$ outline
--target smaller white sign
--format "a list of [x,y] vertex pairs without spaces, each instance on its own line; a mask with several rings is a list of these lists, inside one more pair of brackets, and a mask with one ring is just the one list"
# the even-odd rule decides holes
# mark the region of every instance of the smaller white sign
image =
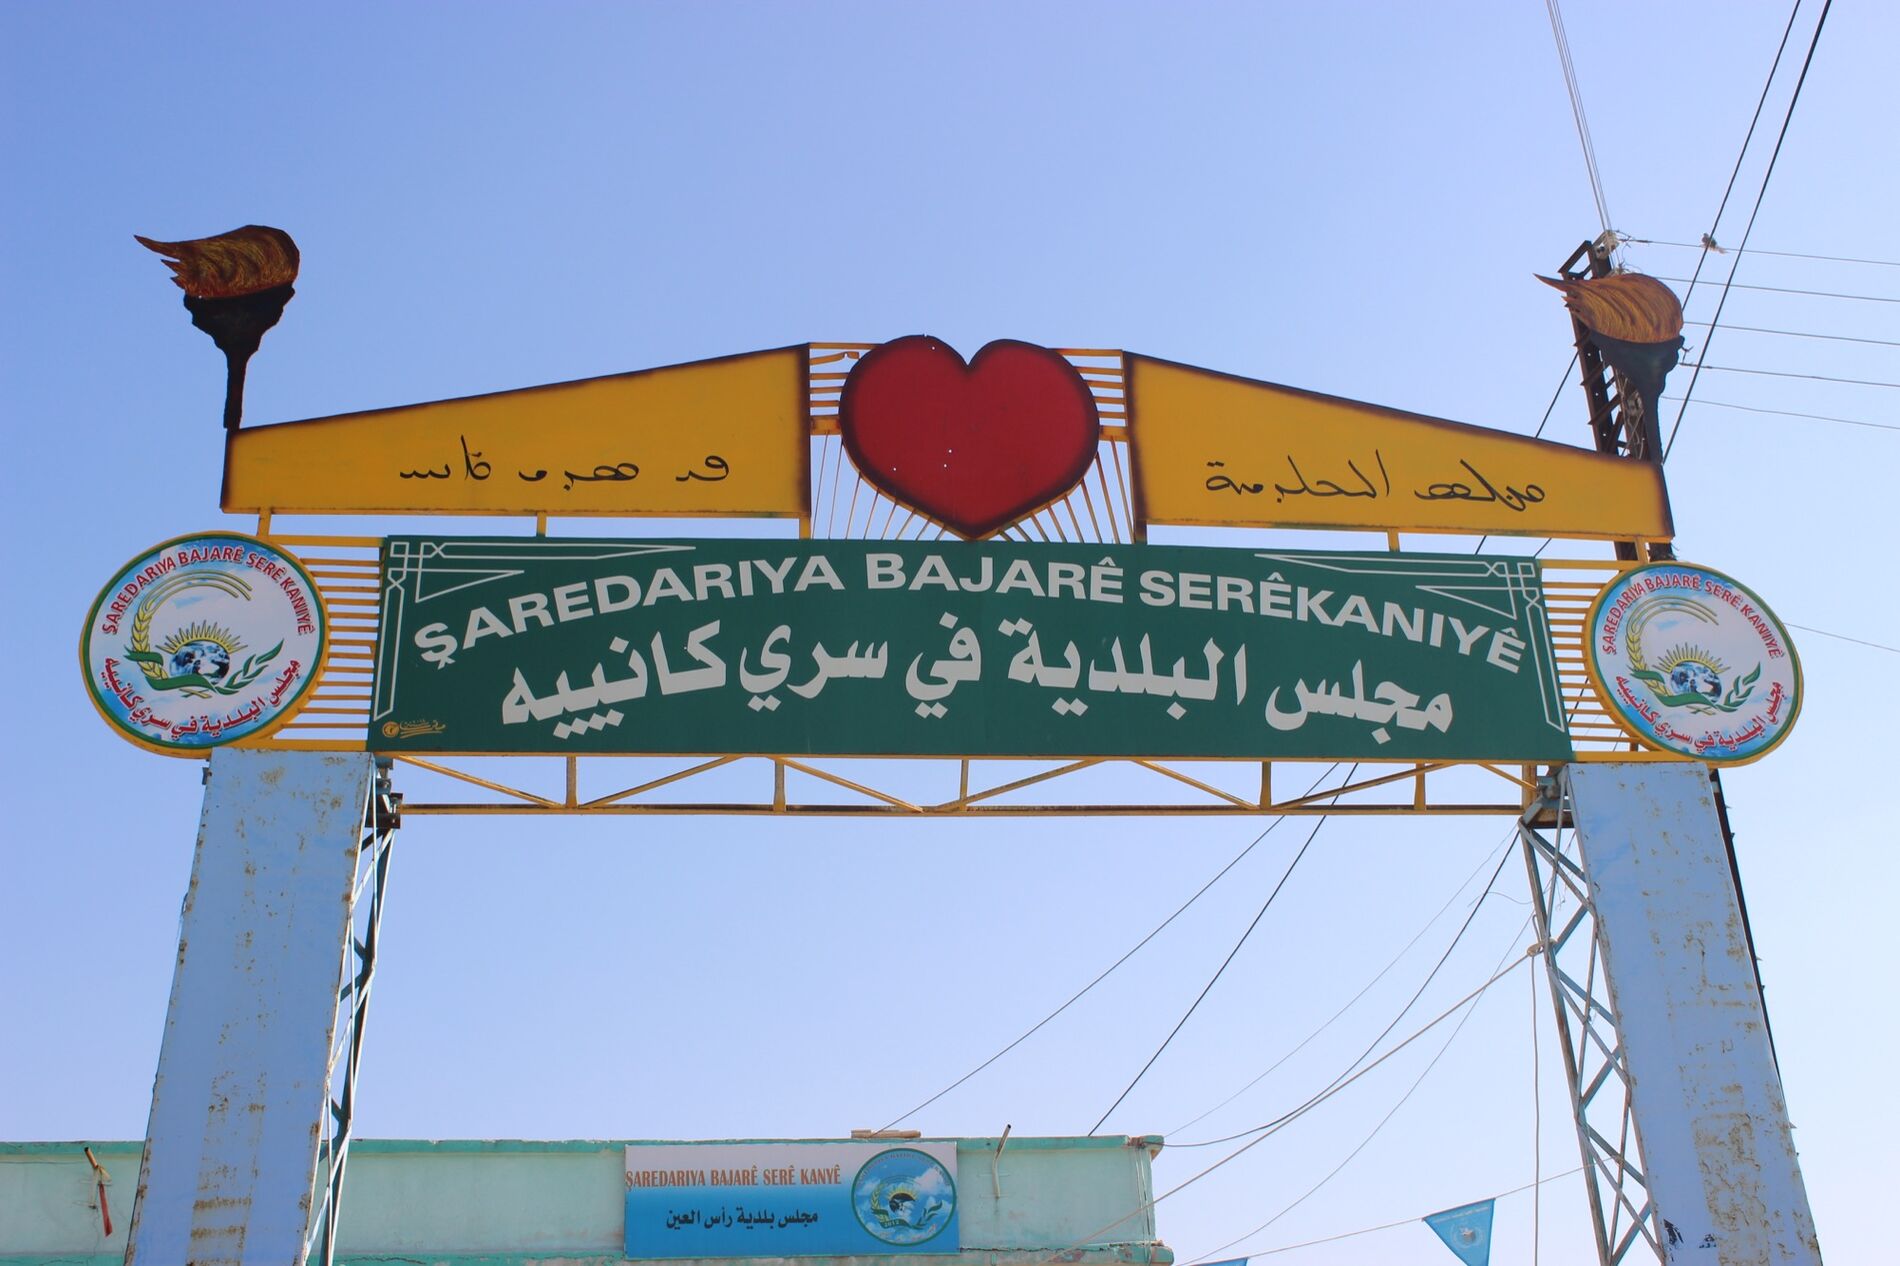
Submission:
[[1608,585],[1592,607],[1587,624],[1589,670],[1603,701],[1623,728],[1647,746],[1718,764],[1742,763],[1759,758],[1787,737],[1803,698],[1800,666],[1785,628],[1755,593],[1726,575],[1691,563],[1665,562],[1632,569]]
[[630,1144],[626,1149],[625,1254],[636,1259],[883,1255],[909,1252],[954,1253],[959,1250],[955,1142],[879,1141]]

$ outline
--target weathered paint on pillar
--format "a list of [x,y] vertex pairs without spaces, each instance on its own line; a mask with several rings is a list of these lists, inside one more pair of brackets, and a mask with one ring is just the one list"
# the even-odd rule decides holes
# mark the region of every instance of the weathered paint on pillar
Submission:
[[1568,770],[1579,845],[1591,886],[1605,973],[1630,1073],[1632,1113],[1668,1261],[1710,1264],[1820,1263],[1821,1259],[1708,771],[1698,764],[1592,763]]
[[190,883],[182,911],[180,942],[127,1248],[126,1266],[219,1266],[254,1263],[293,1266],[303,1261],[337,1014],[338,990],[349,947],[354,879],[374,761],[364,753],[263,752],[221,747],[212,754]]

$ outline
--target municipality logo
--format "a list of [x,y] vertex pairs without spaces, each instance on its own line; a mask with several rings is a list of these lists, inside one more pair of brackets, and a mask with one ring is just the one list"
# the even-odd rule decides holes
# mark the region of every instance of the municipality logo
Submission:
[[1642,630],[1652,618],[1667,611],[1679,611],[1714,625],[1719,617],[1707,604],[1684,600],[1657,600],[1636,606],[1627,638],[1631,676],[1644,683],[1661,706],[1705,714],[1736,712],[1748,702],[1763,672],[1760,661],[1724,689],[1728,669],[1719,656],[1695,644],[1678,644],[1663,652],[1654,670],[1648,666],[1641,640]]
[[1782,741],[1800,708],[1800,668],[1784,627],[1753,592],[1720,572],[1670,561],[1633,569],[1611,583],[1593,605],[1588,622],[1589,670],[1606,708],[1624,729],[1648,746],[1716,763],[1733,763],[1755,759]]
[[150,749],[184,754],[267,733],[287,721],[308,694],[325,647],[324,617],[315,584],[298,561],[261,540],[232,533],[207,533],[166,542],[127,565],[101,592],[89,614],[80,656],[94,706],[127,738]]
[[951,1224],[955,1216],[956,1200],[955,1182],[945,1166],[929,1154],[913,1148],[893,1148],[877,1153],[860,1168],[851,1188],[852,1209],[867,1232],[884,1243],[907,1248],[933,1239]]
[[203,587],[221,587],[247,601],[253,597],[252,587],[245,580],[214,575],[184,575],[155,588],[138,606],[126,647],[126,658],[139,666],[150,689],[161,692],[178,691],[191,698],[238,694],[257,680],[284,648],[281,639],[262,653],[247,655],[233,673],[234,656],[245,650],[245,643],[234,631],[212,622],[202,621],[174,629],[154,651],[152,641],[154,624],[174,597],[188,597],[191,590]]

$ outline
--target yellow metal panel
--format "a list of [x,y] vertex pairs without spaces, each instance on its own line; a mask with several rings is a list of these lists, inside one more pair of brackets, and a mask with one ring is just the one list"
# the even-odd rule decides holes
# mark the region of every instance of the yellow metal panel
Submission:
[[1667,540],[1673,535],[1660,468],[1589,451],[1129,354],[1127,361],[1138,514],[1149,523],[1301,527],[1593,538]]
[[514,391],[239,430],[230,436],[222,508],[236,512],[495,514],[528,515],[800,516],[807,500],[807,348],[802,346]]

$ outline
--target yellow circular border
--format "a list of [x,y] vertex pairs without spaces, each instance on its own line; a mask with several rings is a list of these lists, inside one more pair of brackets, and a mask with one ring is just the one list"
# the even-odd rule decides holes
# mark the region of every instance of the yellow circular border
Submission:
[[78,657],[89,699],[98,714],[119,737],[143,749],[166,756],[189,759],[204,759],[214,748],[246,743],[272,736],[306,707],[328,655],[331,620],[316,581],[300,560],[272,542],[242,533],[218,530],[187,533],[156,544],[131,557],[114,572],[114,580],[124,577],[134,564],[186,541],[223,539],[261,548],[286,561],[304,581],[319,619],[318,648],[310,676],[291,704],[266,724],[236,739],[189,749],[154,743],[124,726],[104,708],[88,660],[89,639],[98,611],[117,586],[109,581],[91,605],[86,616],[78,646]]
[[[1593,687],[1609,716],[1628,736],[1646,748],[1690,760],[1730,767],[1750,764],[1773,752],[1791,734],[1805,701],[1805,680],[1798,651],[1784,623],[1755,591],[1722,571],[1686,559],[1649,563],[1623,572],[1605,585],[1588,609],[1583,630],[1585,666]],[[1599,670],[1596,646],[1597,619],[1604,603],[1636,576],[1674,568],[1689,568],[1718,578],[1754,600],[1757,607],[1771,619],[1785,644],[1794,667],[1795,693],[1794,710],[1790,713],[1778,736],[1759,750],[1741,758],[1719,758],[1701,757],[1662,745],[1633,726],[1622,711]]]

